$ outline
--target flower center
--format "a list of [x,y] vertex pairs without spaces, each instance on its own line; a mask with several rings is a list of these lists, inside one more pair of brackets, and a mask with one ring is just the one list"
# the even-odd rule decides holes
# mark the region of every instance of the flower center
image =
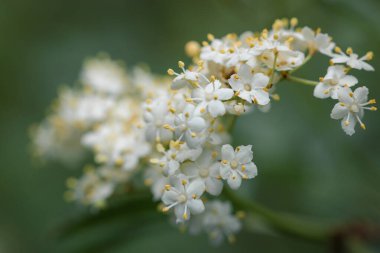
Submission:
[[183,194],[181,194],[178,198],[178,202],[181,203],[185,203],[187,200],[187,196]]
[[252,89],[252,88],[249,84],[245,84],[244,87],[245,90],[247,91],[251,91]]
[[356,113],[359,112],[359,108],[356,104],[352,104],[354,105],[351,105],[350,109],[351,111]]
[[238,166],[238,162],[235,160],[234,160],[230,162],[230,165],[232,169],[236,169]]
[[207,177],[208,177],[209,173],[210,172],[206,169],[200,169],[199,174],[200,176],[204,178]]
[[206,93],[205,97],[207,101],[209,101],[213,100],[214,97],[212,93]]

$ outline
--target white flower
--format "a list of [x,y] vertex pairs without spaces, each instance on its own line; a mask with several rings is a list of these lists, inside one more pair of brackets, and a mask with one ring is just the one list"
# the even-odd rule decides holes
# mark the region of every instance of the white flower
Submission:
[[350,88],[346,87],[338,90],[338,98],[340,102],[335,105],[331,113],[331,118],[339,120],[342,119],[341,124],[344,131],[349,135],[353,135],[355,132],[355,126],[358,121],[360,125],[365,130],[365,126],[361,119],[364,115],[364,111],[365,109],[374,111],[377,110],[375,106],[369,107],[366,106],[375,103],[373,99],[368,101],[368,89],[365,87],[361,87],[357,88],[353,93]]
[[117,62],[113,61],[107,57],[98,57],[87,60],[84,65],[81,75],[81,80],[84,86],[87,86],[98,92],[114,95],[119,95],[127,88],[128,80],[125,70]]
[[87,171],[79,180],[74,180],[71,186],[72,188],[72,199],[80,202],[86,205],[91,205],[100,207],[104,205],[105,200],[113,193],[115,185],[112,181],[103,180],[100,175],[94,170]]
[[175,128],[176,136],[179,136],[179,140],[184,140],[190,148],[196,148],[206,139],[202,132],[207,128],[207,123],[203,117],[197,112],[196,108],[193,104],[189,104],[184,108],[183,112],[178,115],[175,119]]
[[165,150],[162,145],[158,145],[158,151],[164,155],[159,159],[151,159],[151,163],[157,164],[161,167],[164,175],[167,176],[171,176],[178,172],[181,164],[182,163],[187,160],[193,161],[197,159],[202,152],[202,148],[192,149],[189,148],[186,143],[180,143],[178,140],[177,142],[171,141],[168,150]]
[[308,27],[304,27],[301,32],[304,41],[307,43],[309,50],[317,50],[321,52],[322,53],[326,54],[328,53],[332,43],[330,37],[326,34],[321,33],[319,32],[316,34],[313,30]]
[[232,100],[225,103],[225,105],[228,112],[229,113],[235,115],[241,115],[249,112],[254,108],[249,104],[240,102],[236,100]]
[[113,101],[109,99],[96,96],[84,96],[77,100],[76,108],[74,109],[75,115],[75,121],[85,124],[91,124],[95,122],[100,121],[106,118],[107,114],[112,107],[114,103]]
[[[291,70],[299,66],[303,63],[304,59],[304,53],[297,51],[292,50],[285,46],[281,44],[276,46],[277,42],[276,44],[268,46],[268,49],[264,50],[262,54],[258,57],[261,62],[265,64],[269,68],[273,68],[274,62],[276,62],[275,69],[279,71],[284,71]],[[253,63],[251,60],[250,64],[252,67]],[[277,58],[275,57],[277,53]]]
[[180,60],[178,64],[182,71],[182,73],[177,73],[175,72],[171,69],[167,70],[169,75],[174,75],[176,76],[173,80],[171,87],[171,88],[175,90],[180,89],[186,86],[190,88],[194,88],[199,87],[199,82],[200,77],[202,77],[199,72],[195,71],[187,70],[183,67],[185,66],[183,62],[182,63]]
[[171,140],[173,136],[173,131],[166,127],[173,125],[174,121],[174,115],[169,111],[168,100],[164,97],[160,97],[152,101],[148,100],[145,105],[144,120],[146,124],[145,129],[146,137],[148,141],[167,142]]
[[247,47],[242,47],[236,48],[236,46],[232,53],[230,53],[227,61],[225,65],[228,67],[232,67],[237,66],[242,63],[244,62],[251,61],[251,62],[255,60],[258,54],[254,49]]
[[373,56],[373,52],[369,52],[365,55],[359,58],[357,54],[353,53],[352,50],[348,49],[348,55],[347,55],[343,52],[339,50],[339,54],[333,54],[332,57],[331,62],[334,63],[344,63],[351,67],[352,68],[360,70],[363,69],[367,71],[374,71],[374,69],[371,65],[364,61],[366,61],[371,60]]
[[206,211],[202,214],[202,218],[204,230],[208,233],[210,239],[213,244],[218,245],[222,243],[225,237],[232,243],[235,239],[234,235],[241,230],[242,225],[238,218],[232,214],[232,205],[228,202],[222,202],[218,200],[206,202]]
[[[113,121],[109,122],[106,122],[98,126],[96,130],[86,133],[81,140],[83,145],[94,149],[96,153],[96,161],[102,163],[119,166],[126,170],[132,170],[137,167],[139,159],[150,152],[150,145],[145,141],[144,134],[140,129],[126,129],[126,122],[120,121]],[[132,124],[130,121],[128,124]]]
[[166,190],[162,197],[162,201],[166,206],[162,211],[168,211],[169,209],[174,208],[174,212],[177,218],[177,222],[183,222],[190,219],[190,214],[199,214],[203,212],[205,208],[203,203],[200,198],[205,190],[205,186],[202,180],[195,180],[191,182],[183,175],[178,176],[174,177],[170,177],[171,185],[165,185]]
[[43,159],[48,161],[53,160],[61,162],[69,167],[75,167],[82,160],[85,155],[85,150],[80,144],[80,137],[82,132],[63,121],[57,117],[50,117],[50,118],[35,126],[31,130],[31,134],[33,150],[33,155],[40,159]]
[[268,104],[270,100],[269,95],[267,88],[266,88],[269,82],[269,77],[261,73],[252,73],[252,72],[249,66],[244,64],[239,69],[238,73],[231,76],[231,77],[228,81],[234,91],[237,91],[238,96],[246,101],[251,103],[253,102],[262,105]]
[[208,84],[207,84],[205,88],[201,87],[193,90],[192,95],[194,101],[199,102],[198,107],[201,108],[205,108],[209,112],[212,117],[222,116],[225,114],[226,110],[224,103],[222,101],[226,100],[231,99],[234,93],[232,89],[226,88],[222,88],[222,83],[218,80],[216,80]]
[[345,67],[341,65],[334,66],[329,66],[327,73],[324,78],[321,78],[321,82],[315,87],[314,92],[314,96],[318,98],[325,98],[330,97],[334,99],[338,99],[338,90],[345,86],[351,87],[358,83],[358,81],[355,77],[350,75],[346,75]]
[[195,161],[187,164],[184,170],[186,175],[191,179],[198,179],[203,181],[205,185],[205,190],[212,195],[216,196],[220,194],[223,188],[223,184],[221,180],[219,169],[220,166],[218,162],[216,162],[215,158],[212,153],[213,152],[208,151],[204,151],[200,157]]
[[241,146],[237,147],[235,152],[231,145],[227,144],[222,146],[221,153],[220,173],[222,178],[227,181],[227,182],[232,189],[236,189],[240,187],[242,179],[249,179],[254,178],[257,174],[257,169],[256,165],[252,162],[253,154],[251,150],[252,146],[251,145],[245,146]]
[[226,42],[219,39],[213,39],[210,45],[209,45],[202,47],[200,57],[202,60],[215,62],[215,63],[223,65],[226,61],[228,58],[228,53],[229,47],[226,43]]

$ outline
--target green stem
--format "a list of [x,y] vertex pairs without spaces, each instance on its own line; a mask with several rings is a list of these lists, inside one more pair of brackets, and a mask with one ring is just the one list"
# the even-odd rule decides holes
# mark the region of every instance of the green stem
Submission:
[[224,194],[236,207],[241,209],[254,215],[264,220],[267,225],[275,230],[284,234],[290,235],[310,241],[317,242],[321,243],[326,242],[331,238],[332,228],[324,224],[318,222],[314,222],[294,216],[282,213],[279,213],[268,209],[258,204],[237,196],[231,189],[225,188]]
[[285,76],[285,79],[295,82],[306,85],[312,86],[316,86],[319,82],[314,81],[306,79],[293,76],[289,75]]
[[273,63],[271,76],[269,81],[269,85],[272,85],[273,80],[275,72],[276,64],[278,56],[278,52],[273,53],[275,54],[274,58],[274,62]]

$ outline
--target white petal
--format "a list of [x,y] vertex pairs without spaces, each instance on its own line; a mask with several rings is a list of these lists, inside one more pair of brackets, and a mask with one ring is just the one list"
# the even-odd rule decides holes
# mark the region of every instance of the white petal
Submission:
[[162,200],[165,205],[169,205],[174,203],[177,202],[178,197],[178,193],[177,193],[174,191],[168,190],[170,191],[165,191],[162,197]]
[[227,180],[227,181],[229,185],[232,189],[236,189],[240,187],[241,183],[241,177],[236,171],[232,171],[232,172]]
[[249,178],[254,178],[258,174],[256,165],[252,162],[245,164],[245,171],[243,173]]
[[244,164],[250,162],[253,158],[252,145],[247,145],[249,146],[239,146],[238,149],[239,150],[236,154],[236,160],[240,162],[240,164]]
[[190,197],[191,196],[194,194],[199,198],[204,192],[205,190],[205,185],[203,181],[198,179],[193,181],[188,185],[187,192],[187,193]]
[[169,169],[167,174],[170,175],[176,174],[174,173],[177,172],[179,168],[180,165],[178,161],[172,160],[170,160],[168,164],[168,167]]
[[[330,86],[323,83],[318,83],[318,84],[315,88],[313,94],[315,97],[320,98],[322,99],[327,98],[330,96],[330,88],[329,90]],[[329,92],[326,92],[327,91]]]
[[340,103],[336,103],[330,115],[332,119],[341,119],[347,115],[349,111],[347,107],[346,106],[342,106]]
[[339,83],[343,86],[344,85],[352,86],[358,83],[358,79],[355,77],[351,75],[348,75],[341,78]]
[[[179,222],[183,222],[190,219],[190,211],[188,207],[187,209],[185,204],[180,204],[175,206],[174,212],[177,218],[176,222],[179,223]],[[186,213],[185,211],[186,209]]]
[[367,87],[364,86],[362,87],[357,88],[354,92],[354,96],[356,99],[358,103],[363,103],[367,102],[368,98],[368,95],[369,91]]
[[270,102],[269,93],[263,90],[252,90],[251,92],[252,96],[257,102],[260,105],[265,105],[269,103]]
[[215,118],[215,117],[224,115],[226,111],[223,102],[222,102],[218,100],[212,100],[208,105],[208,112],[209,112],[211,116]]
[[223,184],[222,181],[215,178],[210,178],[210,177],[206,179],[205,183],[206,187],[206,191],[212,195],[216,196],[220,195],[221,192],[223,188]]
[[239,91],[244,89],[244,87],[243,82],[239,79],[241,78],[237,79],[235,78],[235,74],[231,76],[228,81],[230,85],[234,91]]
[[252,75],[251,71],[251,67],[246,64],[242,64],[239,69],[238,72],[239,79],[240,78],[244,81],[249,81],[251,79]]
[[198,78],[199,74],[196,72],[194,72],[187,70],[185,72],[185,79],[192,81],[196,81]]
[[205,207],[202,201],[203,200],[197,199],[192,199],[188,201],[188,207],[193,214],[198,214],[202,213],[205,209]]
[[227,100],[231,98],[232,98],[232,97],[234,93],[232,89],[226,88],[221,88],[216,91],[216,95],[217,95],[219,100]]
[[192,91],[192,97],[195,98],[199,98],[203,100],[204,100],[205,96],[205,92],[203,88],[197,88],[193,90]]
[[344,103],[349,105],[353,103],[353,99],[350,95],[350,94],[352,91],[349,87],[345,87],[340,89],[339,89],[338,93],[338,97],[340,101]]
[[225,160],[230,161],[234,159],[235,157],[235,152],[232,146],[228,144],[224,144],[226,145],[223,145],[221,151],[222,159]]
[[250,92],[244,90],[240,92],[238,96],[244,100],[250,103],[252,103],[252,97]]
[[261,73],[258,73],[253,76],[252,84],[253,82],[253,87],[260,88],[264,88],[268,85],[269,81],[269,77]]
[[192,119],[188,121],[188,125],[191,130],[197,132],[199,132],[205,129],[207,125],[206,126],[206,122],[203,118],[199,117],[193,117]]
[[350,118],[348,122],[350,124],[346,125],[347,119],[347,115],[346,117],[342,119],[341,124],[342,128],[346,134],[352,136],[355,132],[355,128],[354,130],[356,123],[356,118],[355,118],[351,115],[350,114]]
[[224,180],[225,178],[225,180],[229,178],[229,177],[232,172],[232,170],[230,166],[228,165],[222,165],[218,168],[220,169],[220,175]]
[[374,68],[369,64],[365,62],[361,62],[362,68],[367,71],[374,71]]

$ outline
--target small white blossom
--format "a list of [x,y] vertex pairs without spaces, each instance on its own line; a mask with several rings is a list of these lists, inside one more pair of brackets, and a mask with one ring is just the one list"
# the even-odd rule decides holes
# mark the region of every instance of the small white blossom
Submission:
[[178,64],[182,71],[182,73],[177,73],[175,72],[171,69],[167,70],[170,75],[174,75],[176,76],[173,81],[171,87],[171,88],[175,90],[180,89],[184,87],[195,88],[199,87],[199,82],[202,77],[203,79],[203,76],[196,70],[189,70],[184,68],[184,63],[180,61],[179,64]]
[[82,141],[83,145],[93,148],[95,150],[97,162],[102,163],[119,166],[126,170],[132,170],[136,168],[140,158],[146,156],[150,151],[150,145],[145,141],[143,133],[140,129],[126,129],[125,124],[127,123],[120,121],[113,121],[102,124],[95,130],[84,135]]
[[327,74],[323,77],[314,90],[314,96],[318,98],[326,98],[330,97],[334,99],[338,99],[338,93],[339,89],[346,86],[351,87],[358,83],[358,80],[354,76],[350,75],[346,75],[346,71],[344,67],[340,65],[335,65],[328,68]]
[[232,75],[230,79],[228,80],[230,84],[234,91],[236,91],[238,96],[243,99],[250,103],[254,102],[260,105],[264,105],[268,104],[270,100],[269,95],[267,88],[266,88],[269,82],[269,77],[261,73],[252,73],[251,68],[247,65],[241,65],[237,74]]
[[166,126],[173,125],[175,116],[170,112],[167,100],[162,97],[153,101],[149,101],[145,104],[144,119],[146,124],[145,129],[146,137],[148,141],[167,142],[171,140],[173,136],[173,131],[167,128]]
[[321,33],[319,32],[317,33],[308,27],[304,27],[301,32],[303,39],[306,43],[308,46],[309,50],[316,50],[321,52],[322,53],[326,54],[328,53],[330,48],[331,48],[331,38],[326,34]]
[[205,214],[202,214],[203,225],[206,232],[207,232],[212,243],[216,245],[220,245],[226,237],[232,243],[235,239],[234,235],[242,229],[242,225],[238,218],[232,214],[232,205],[228,202],[223,202],[216,200],[205,203],[206,209]]
[[100,207],[104,206],[106,200],[113,192],[115,185],[112,181],[105,180],[100,174],[93,170],[89,170],[78,180],[72,179],[70,183],[72,188],[72,192],[69,192],[70,200],[78,201],[85,205],[91,205]]
[[128,80],[127,75],[124,69],[117,62],[113,61],[107,57],[98,57],[87,60],[84,65],[81,75],[81,80],[84,86],[90,87],[95,91],[107,94],[116,95],[122,94],[123,90],[127,88]]
[[184,170],[186,175],[191,179],[198,179],[203,181],[205,185],[205,191],[211,194],[216,196],[220,194],[222,190],[223,186],[220,175],[219,168],[220,166],[213,155],[211,151],[204,151],[200,157],[195,161],[187,164]]
[[196,109],[196,107],[192,104],[188,104],[181,113],[176,116],[175,121],[175,128],[176,136],[179,136],[179,140],[184,140],[190,148],[196,148],[200,145],[205,141],[205,137],[203,133],[207,126],[207,122],[200,114]]
[[186,176],[182,175],[177,175],[179,176],[169,178],[171,183],[172,184],[164,186],[167,188],[162,197],[162,201],[167,206],[162,210],[167,211],[172,208],[174,208],[174,212],[177,218],[177,222],[183,222],[190,219],[190,214],[199,214],[203,212],[205,208],[203,203],[200,198],[205,190],[205,186],[202,180],[195,180],[190,183]]
[[188,160],[193,161],[197,159],[202,152],[202,148],[192,149],[189,148],[186,143],[183,143],[171,141],[168,150],[165,150],[163,146],[158,144],[159,150],[158,150],[163,156],[159,159],[152,159],[151,162],[160,166],[165,176],[171,176],[178,172],[180,167],[181,163]]
[[375,100],[368,100],[368,89],[365,87],[361,87],[357,88],[353,93],[350,88],[346,87],[339,90],[338,95],[339,102],[334,107],[331,113],[331,118],[339,120],[340,118],[342,127],[346,134],[351,135],[355,134],[355,126],[358,121],[360,125],[364,130],[366,128],[364,124],[361,119],[364,115],[364,109],[375,111],[377,107],[367,107],[367,105],[374,104]]
[[240,187],[242,179],[249,179],[254,178],[257,174],[257,169],[256,165],[252,162],[253,154],[251,150],[252,146],[251,145],[245,146],[238,146],[235,151],[230,144],[222,145],[221,154],[220,173],[222,178],[227,181],[227,182],[232,189],[236,189]]
[[222,88],[222,83],[218,80],[216,80],[208,84],[207,84],[205,88],[194,89],[192,95],[194,101],[199,102],[198,107],[201,108],[205,108],[209,112],[212,117],[223,116],[226,111],[225,105],[224,105],[223,101],[231,99],[234,93],[232,89],[226,88]]
[[228,51],[230,47],[229,46],[225,41],[217,39],[213,39],[210,45],[205,45],[207,46],[202,47],[200,57],[202,60],[211,61],[215,62],[215,63],[223,65],[227,60],[228,58]]
[[331,62],[335,64],[338,63],[342,63],[346,64],[352,68],[360,70],[363,69],[367,71],[374,71],[374,69],[371,65],[364,61],[366,61],[371,60],[373,56],[372,52],[370,52],[363,56],[359,58],[359,56],[349,50],[348,49],[349,53],[347,55],[343,52],[341,50],[339,54],[333,54],[332,57]]

